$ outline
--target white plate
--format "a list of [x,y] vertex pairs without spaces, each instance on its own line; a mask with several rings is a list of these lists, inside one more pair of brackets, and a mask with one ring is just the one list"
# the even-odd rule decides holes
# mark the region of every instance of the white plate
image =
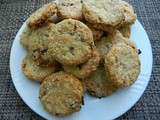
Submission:
[[21,67],[21,62],[25,55],[26,55],[26,51],[24,50],[20,44],[20,35],[25,27],[26,26],[25,22],[17,34],[12,46],[11,50],[10,61],[10,69],[13,82],[19,94],[26,104],[34,111],[41,116],[47,119],[60,120],[108,120],[116,118],[120,116],[130,109],[139,99],[142,95],[149,81],[152,69],[152,52],[150,42],[146,33],[141,24],[137,21],[136,21],[134,25],[132,27],[132,33],[131,37],[135,42],[137,46],[142,52],[140,56],[141,64],[141,72],[139,76],[137,81],[130,87],[119,91],[108,97],[100,99],[91,97],[92,96],[86,95],[85,96],[85,104],[80,111],[80,112],[75,113],[70,116],[62,118],[58,118],[46,112],[43,108],[40,102],[38,97],[39,95],[39,84],[35,82],[31,81],[26,78],[22,72]]

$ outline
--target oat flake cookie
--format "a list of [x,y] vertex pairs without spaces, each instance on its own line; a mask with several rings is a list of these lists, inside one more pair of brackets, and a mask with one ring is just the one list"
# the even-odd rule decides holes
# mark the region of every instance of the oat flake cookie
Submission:
[[[36,61],[37,65],[44,66],[50,66],[55,65],[56,61],[52,58],[51,57],[48,53],[48,45],[52,36],[54,35],[55,24],[51,23],[49,23],[37,29],[33,30],[28,34],[25,36],[27,41],[26,43],[28,43],[28,51],[31,55],[33,60]],[[23,38],[24,40],[24,37]]]
[[58,11],[57,15],[62,19],[72,18],[73,19],[82,20],[83,16],[82,18],[82,0],[58,0],[58,6],[57,4]]
[[89,94],[93,96],[101,98],[102,97],[108,96],[110,95],[117,90],[118,90],[118,86],[117,88],[113,83],[108,80],[109,79],[106,75],[105,71],[104,66],[103,64],[100,64],[95,72],[89,77],[83,80],[84,83]]
[[120,5],[119,0],[84,0],[83,3],[83,9],[82,7],[83,14],[86,20],[94,26],[95,28],[103,30],[107,32],[108,32],[112,33],[115,29],[116,28],[120,26],[124,19],[124,15],[120,7],[119,7]]
[[109,78],[116,86],[121,87],[126,87],[132,85],[137,79],[140,72],[140,60],[137,51],[135,51],[135,49],[128,45],[124,43],[118,43],[113,46],[109,52],[105,57],[105,65],[106,73]]
[[93,50],[92,55],[92,57],[85,63],[75,66],[64,66],[64,70],[69,73],[74,75],[75,76],[80,79],[83,79],[89,76],[96,70],[100,60],[99,52],[98,54],[97,50]]
[[44,108],[49,112],[57,116],[63,116],[70,115],[71,113],[79,111],[81,107],[83,100],[83,92],[84,92],[82,83],[76,78],[74,76],[67,74],[63,72],[57,72],[59,73],[55,73],[49,76],[44,80],[40,86],[40,93],[39,91],[40,96],[40,100]]
[[49,3],[40,8],[36,11],[28,18],[27,23],[27,24],[29,27],[34,29],[39,27],[43,25],[47,20],[48,19],[52,16],[57,13],[57,7],[55,2],[50,2],[52,3]]
[[99,52],[101,56],[101,58],[105,58],[103,57],[108,53],[110,49],[113,45],[114,44],[118,43],[119,42],[123,42],[127,41],[127,39],[123,37],[121,33],[118,31],[115,32],[111,34],[109,34],[103,37],[102,38],[101,40],[96,42],[95,44],[97,49]]
[[46,76],[50,75],[55,72],[55,68],[56,70],[55,66],[49,67],[43,67],[37,66],[35,62],[31,59],[30,55],[28,55],[23,59],[22,64],[22,70],[23,72],[26,76],[28,78],[32,80],[33,80],[37,81],[42,82],[42,81]]
[[51,56],[55,57],[55,59],[59,62],[64,65],[75,65],[83,63],[87,61],[91,56],[92,52],[92,48],[94,45],[92,32],[91,31],[86,25],[79,21],[71,19],[66,19],[57,24],[56,25],[56,35],[53,37],[52,42],[49,43],[49,52]]
[[101,40],[96,42],[95,44],[97,49],[100,54],[101,58],[101,60],[102,62],[104,58],[106,54],[107,54],[114,44],[119,43],[123,43],[127,44],[136,50],[135,44],[127,38],[123,37],[123,36],[117,29],[114,33],[110,34],[109,34],[106,36],[102,37],[102,38]]

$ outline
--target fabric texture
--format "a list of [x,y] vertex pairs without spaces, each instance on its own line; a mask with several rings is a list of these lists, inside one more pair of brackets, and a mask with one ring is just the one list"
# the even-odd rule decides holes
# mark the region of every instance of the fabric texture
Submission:
[[[32,12],[37,9],[44,4],[52,0],[0,0],[0,120],[44,120],[29,108],[22,100],[18,94],[12,82],[9,67],[9,62],[10,50],[13,41],[18,30],[19,30],[23,23]],[[144,27],[147,32],[150,39],[152,45],[153,55],[153,70],[150,81],[147,88],[144,93],[140,100],[137,102],[135,106],[122,116],[116,119],[121,120],[156,120],[160,119],[160,0],[128,0],[134,7],[137,13],[138,18]]]

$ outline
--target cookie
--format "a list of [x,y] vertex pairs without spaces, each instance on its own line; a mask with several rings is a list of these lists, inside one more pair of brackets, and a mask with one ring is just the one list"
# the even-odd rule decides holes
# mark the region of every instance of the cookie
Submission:
[[103,64],[100,64],[95,72],[89,77],[83,80],[84,83],[87,90],[90,95],[94,96],[99,98],[111,95],[112,94],[117,90],[118,90],[118,86],[117,88],[110,80],[107,79],[109,79],[106,75],[105,71],[104,66]]
[[92,32],[91,31],[86,25],[79,21],[71,19],[66,19],[56,24],[56,35],[52,38],[52,42],[49,43],[49,51],[50,55],[54,57],[57,61],[64,65],[75,65],[83,63],[87,61],[91,56],[92,52],[92,48],[94,45]]
[[87,21],[92,24],[94,28],[100,29],[107,32],[112,33],[116,28],[120,26],[124,19],[125,18],[123,13],[120,7],[119,6],[119,0],[84,0],[83,3],[82,11],[84,16],[86,20]]
[[124,25],[133,24],[137,18],[136,14],[134,13],[134,9],[133,8],[130,4],[126,2],[121,0],[120,3],[120,7],[122,10],[125,17],[124,21],[123,22],[122,27]]
[[28,55],[23,59],[22,63],[21,67],[22,65],[22,70],[25,75],[28,79],[33,80],[40,82],[47,76],[50,75],[55,72],[55,68],[56,70],[55,66],[49,67],[43,67],[37,66],[35,62],[33,61],[29,55]]
[[96,70],[100,60],[99,52],[98,54],[97,50],[93,50],[92,55],[92,57],[85,63],[75,66],[64,66],[64,70],[68,73],[72,74],[78,78],[81,79],[83,79],[89,76]]
[[88,23],[85,24],[90,28],[90,29],[92,32],[93,36],[93,40],[96,41],[100,40],[103,35],[104,32],[101,30],[99,30],[93,27],[92,24]]
[[110,80],[117,86],[123,88],[123,87],[127,87],[133,84],[137,79],[140,72],[140,60],[138,54],[136,50],[130,46],[124,43],[118,43],[113,46],[109,52],[105,57],[105,65],[106,73]]
[[34,29],[39,27],[43,25],[47,20],[49,18],[55,14],[57,13],[57,7],[55,2],[50,2],[52,3],[49,3],[45,5],[33,13],[27,20],[27,24],[30,28]]
[[111,34],[107,34],[106,36],[102,37],[100,41],[95,42],[96,47],[98,51],[100,54],[101,58],[105,58],[103,57],[108,53],[110,49],[113,45],[114,44],[119,43],[117,42],[122,42],[129,41],[127,39],[123,37],[121,33],[118,31],[115,32]]
[[49,76],[44,80],[40,86],[40,93],[39,91],[40,100],[45,110],[57,116],[63,116],[70,115],[71,113],[79,111],[81,107],[83,100],[83,88],[82,84],[78,79],[71,75],[67,74],[63,72],[57,72],[59,73],[55,73]]
[[82,0],[59,0],[58,3],[57,7],[58,9],[57,15],[62,19],[66,19],[70,18],[78,20],[82,20],[83,19],[82,14]]
[[32,30],[31,34],[28,35],[30,36],[26,36],[28,43],[28,50],[31,55],[33,60],[36,61],[37,65],[44,66],[50,66],[55,64],[56,62],[48,53],[48,44],[50,43],[50,39],[51,39],[53,35],[54,37],[54,32],[53,32],[55,28],[55,24],[51,23],[49,23],[37,29],[33,30]]
[[129,24],[130,25],[125,25],[119,28],[119,30],[124,37],[129,38],[130,38],[131,32],[131,25]]

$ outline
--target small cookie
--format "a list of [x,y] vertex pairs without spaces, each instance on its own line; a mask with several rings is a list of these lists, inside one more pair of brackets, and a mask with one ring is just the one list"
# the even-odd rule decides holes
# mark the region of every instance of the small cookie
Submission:
[[113,45],[114,44],[118,43],[119,42],[124,42],[129,41],[127,39],[123,37],[121,33],[119,31],[115,31],[115,32],[111,34],[107,34],[107,36],[101,37],[103,38],[99,41],[95,42],[96,47],[101,56],[101,58],[105,58],[103,57],[108,53],[110,49]]
[[109,78],[116,86],[121,87],[126,87],[132,85],[137,79],[140,72],[140,62],[138,54],[136,50],[130,46],[124,43],[118,43],[113,46],[109,52],[105,57],[105,65],[106,73]]
[[62,19],[66,19],[70,18],[80,20],[82,20],[83,16],[82,18],[82,0],[58,0],[58,4],[57,6],[58,10],[57,15]]
[[88,23],[85,24],[89,27],[92,32],[93,36],[93,40],[95,41],[99,41],[103,35],[104,32],[101,30],[99,30],[93,27],[92,24]]
[[120,7],[122,10],[125,17],[125,18],[123,22],[122,27],[124,25],[133,24],[135,21],[137,17],[135,13],[134,14],[134,9],[133,8],[130,4],[126,2],[121,0],[120,3]]
[[55,72],[55,68],[54,66],[50,67],[43,67],[37,66],[35,62],[33,61],[29,55],[28,55],[23,59],[22,64],[22,70],[26,77],[32,80],[38,81],[41,82],[46,76],[50,75]]
[[49,51],[50,55],[54,57],[57,61],[64,65],[74,65],[82,63],[88,60],[91,56],[91,48],[88,44],[84,43],[83,43],[80,41],[76,41],[74,37],[71,36],[66,34],[66,36],[64,33],[63,35],[55,36],[55,38],[49,45]]
[[117,0],[84,0],[83,2],[83,6],[82,11],[85,18],[90,24],[91,22],[94,28],[100,29],[107,32],[112,33],[116,28],[120,26],[124,19],[124,13],[123,15],[122,11],[119,6],[119,1]]
[[50,2],[52,3],[49,3],[45,5],[36,11],[28,18],[27,23],[27,24],[29,27],[34,29],[39,27],[43,25],[47,20],[49,18],[55,14],[56,14],[57,10],[57,7],[55,2]]
[[79,21],[71,19],[66,19],[57,24],[56,25],[56,34],[52,39],[52,40],[49,45],[49,51],[50,55],[54,57],[57,61],[64,65],[75,65],[80,64],[85,62],[91,57],[92,49],[92,48],[94,45],[92,32],[91,31],[86,25]]
[[37,29],[33,30],[32,29],[31,35],[30,33],[27,39],[26,39],[28,42],[28,50],[31,55],[33,60],[36,61],[37,65],[44,66],[50,66],[55,64],[56,63],[54,59],[48,54],[48,45],[50,42],[52,36],[54,36],[54,32],[53,32],[55,28],[55,24],[51,23],[49,23]]
[[100,64],[95,72],[88,78],[87,78],[84,80],[83,81],[87,90],[90,95],[101,98],[102,97],[108,96],[110,95],[117,90],[119,89],[113,84],[113,83],[108,80],[109,79],[106,75],[104,67],[104,65]]
[[120,26],[119,30],[124,37],[129,38],[130,38],[131,32],[131,25],[125,25],[121,27]]
[[63,72],[57,72],[59,73],[55,73],[49,76],[44,80],[40,86],[40,93],[39,91],[40,96],[40,100],[44,108],[49,112],[57,116],[65,116],[71,114],[71,113],[79,111],[81,107],[83,100],[83,86],[81,82],[78,79],[71,75],[67,74]]
[[64,70],[69,73],[74,75],[75,76],[80,79],[83,79],[89,76],[96,70],[99,63],[100,59],[99,53],[95,50],[93,50],[92,55],[92,57],[85,63],[75,66],[64,66]]

